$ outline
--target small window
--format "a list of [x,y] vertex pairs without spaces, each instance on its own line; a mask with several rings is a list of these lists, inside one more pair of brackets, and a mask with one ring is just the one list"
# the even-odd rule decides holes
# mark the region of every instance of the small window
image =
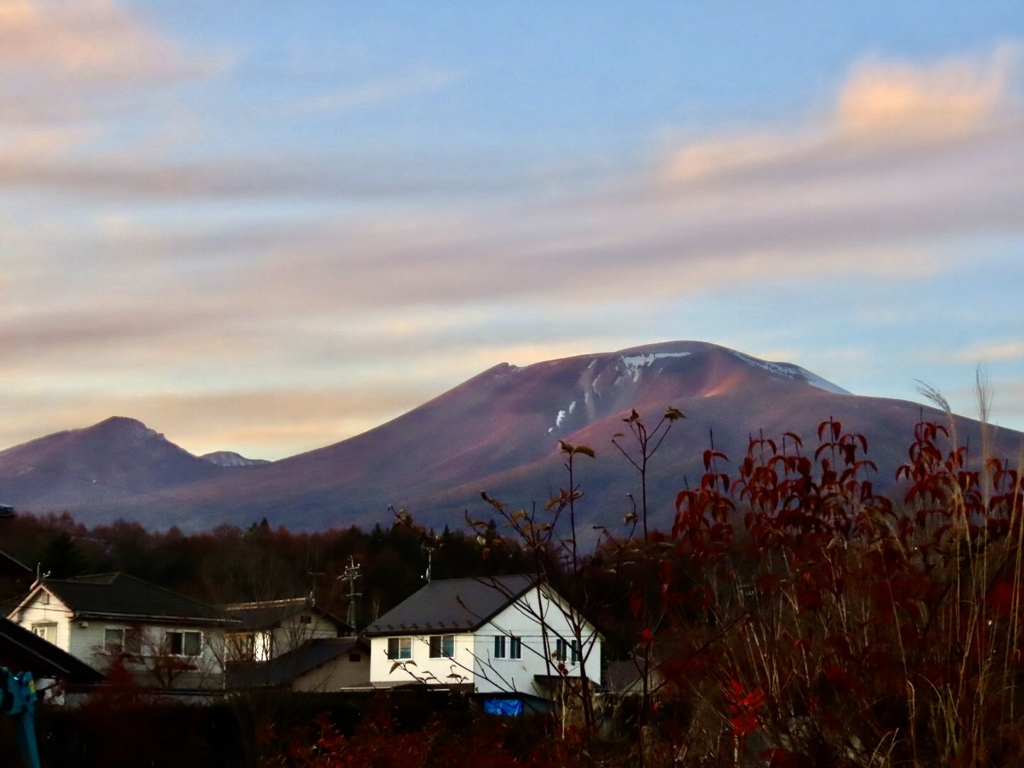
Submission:
[[494,645],[493,658],[506,658],[506,637],[503,635],[498,635],[494,637]]
[[555,659],[562,661],[569,660],[574,663],[579,663],[579,649],[578,644],[574,641],[570,642],[560,638],[556,641]]
[[202,637],[201,632],[195,631],[169,631],[167,635],[168,652],[172,655],[194,657],[201,655],[202,645]]
[[430,658],[452,657],[454,654],[454,635],[445,635],[441,636],[432,636],[429,638]]
[[104,651],[107,653],[120,653],[124,651],[125,637],[125,628],[115,628],[107,627],[104,631]]
[[312,624],[312,615],[308,614],[301,614],[299,620],[301,624]]
[[349,662],[353,663],[357,663],[361,661],[361,654],[358,652],[350,652],[348,656]]
[[511,636],[509,646],[509,658],[514,659],[521,659],[522,655],[522,639],[518,636]]
[[56,635],[57,627],[56,623],[48,622],[32,625],[32,632],[37,636],[51,643],[56,643]]
[[393,637],[388,639],[388,650],[387,652],[388,658],[399,660],[412,658],[412,646],[410,637]]

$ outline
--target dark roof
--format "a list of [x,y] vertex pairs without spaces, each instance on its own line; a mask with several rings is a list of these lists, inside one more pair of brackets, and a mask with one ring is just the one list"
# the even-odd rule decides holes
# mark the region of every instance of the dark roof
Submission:
[[101,673],[70,654],[15,623],[4,618],[0,618],[0,666],[5,666],[15,672],[30,671],[36,679],[48,677],[67,681],[74,684],[88,684],[100,682],[104,677]]
[[307,598],[294,598],[280,600],[231,604],[223,606],[223,610],[241,623],[233,631],[255,631],[271,629],[278,626],[287,619],[304,612],[313,612],[335,625],[339,631],[344,632],[353,630],[344,621],[316,605],[309,602]]
[[241,662],[229,663],[226,667],[226,687],[235,689],[259,687],[276,687],[288,685],[298,677],[309,672],[354,650],[369,654],[369,645],[359,637],[321,638],[308,640],[299,647],[266,662]]
[[407,634],[424,631],[474,631],[536,584],[536,578],[530,574],[509,576],[432,581],[366,628],[363,633],[368,636]]
[[78,577],[65,580],[47,580],[38,585],[53,594],[72,611],[76,619],[91,618],[117,619],[127,621],[159,621],[182,624],[233,624],[234,620],[222,610],[122,573],[113,573]]

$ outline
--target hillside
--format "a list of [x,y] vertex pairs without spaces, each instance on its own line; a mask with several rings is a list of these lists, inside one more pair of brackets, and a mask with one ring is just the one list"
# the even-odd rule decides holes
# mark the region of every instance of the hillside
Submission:
[[[543,502],[565,482],[558,440],[591,446],[598,457],[581,462],[578,474],[585,496],[580,505],[588,523],[615,526],[629,509],[628,494],[637,490],[635,475],[611,443],[632,408],[652,424],[672,405],[687,416],[674,427],[652,467],[651,477],[657,524],[668,525],[676,491],[699,480],[701,454],[711,441],[735,462],[742,458],[751,435],[797,433],[812,447],[818,423],[831,417],[842,422],[843,430],[864,434],[879,472],[875,480],[880,487],[891,486],[920,416],[945,422],[944,414],[912,402],[857,396],[795,365],[767,362],[709,343],[680,341],[538,363],[524,368],[501,363],[388,423],[336,444],[265,465],[218,466],[184,451],[135,421],[131,429],[111,429],[112,420],[88,429],[62,433],[0,452],[0,500],[37,512],[66,510],[87,523],[133,518],[152,528],[176,525],[192,531],[227,523],[246,526],[265,517],[274,526],[311,530],[389,522],[388,506],[409,508],[419,521],[437,527],[462,525],[465,510],[486,515],[481,490],[520,507]],[[1015,458],[1024,442],[1023,434],[1004,430],[995,435],[995,454]],[[981,446],[980,424],[958,417],[959,440]]]

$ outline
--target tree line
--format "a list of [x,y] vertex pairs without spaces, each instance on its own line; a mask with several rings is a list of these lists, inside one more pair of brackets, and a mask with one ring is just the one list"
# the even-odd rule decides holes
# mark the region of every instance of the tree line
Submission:
[[[295,534],[260,522],[244,530],[224,526],[205,533],[148,532],[132,522],[86,529],[67,516],[21,516],[3,523],[3,547],[21,560],[77,570],[119,569],[214,603],[289,596],[312,590],[342,614],[344,568],[354,559],[363,569],[359,614],[363,624],[419,588],[429,561],[434,579],[532,571],[552,582],[605,634],[610,657],[632,662],[638,682],[622,697],[578,689],[577,719],[563,719],[545,735],[577,755],[607,755],[607,764],[653,765],[890,766],[982,766],[1024,762],[1024,485],[1019,467],[1008,459],[970,453],[943,424],[922,422],[910,437],[896,496],[878,495],[866,439],[829,418],[808,441],[802,435],[752,435],[745,455],[732,460],[711,446],[702,452],[704,474],[678,491],[670,526],[656,526],[646,488],[648,469],[681,412],[671,408],[651,425],[632,412],[612,444],[635,469],[634,506],[619,531],[602,530],[598,545],[584,547],[586,491],[582,469],[595,449],[561,443],[567,483],[543,505],[519,508],[484,494],[481,515],[467,514],[465,531],[424,531],[407,512],[392,514],[368,533],[355,528]],[[295,732],[269,744],[269,765],[324,766],[398,743],[391,731],[335,738],[324,721],[319,745],[296,751]]]

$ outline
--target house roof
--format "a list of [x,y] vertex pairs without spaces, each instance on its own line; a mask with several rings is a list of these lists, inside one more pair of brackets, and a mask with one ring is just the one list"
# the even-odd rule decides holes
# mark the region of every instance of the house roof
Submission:
[[37,678],[50,677],[76,684],[88,684],[100,682],[104,677],[101,673],[72,655],[15,623],[4,618],[0,618],[0,665],[16,671],[29,671]]
[[308,640],[299,647],[266,662],[241,662],[227,664],[226,671],[228,688],[277,687],[287,685],[301,676],[355,650],[369,653],[369,645],[359,637],[348,636],[335,638],[321,638]]
[[339,631],[344,632],[353,630],[344,621],[316,605],[311,603],[307,598],[300,598],[223,605],[223,610],[241,623],[233,631],[255,631],[271,629],[278,626],[284,621],[301,613],[314,612],[337,627]]
[[156,621],[179,624],[233,624],[234,620],[224,611],[123,573],[111,573],[60,580],[46,580],[37,584],[28,598],[22,602],[23,606],[41,590],[48,591],[72,611],[76,619],[99,618],[127,621]]
[[536,584],[536,578],[533,574],[495,577],[443,580],[431,582],[364,629],[365,636],[409,634],[426,631],[436,632],[473,631],[479,628]]

